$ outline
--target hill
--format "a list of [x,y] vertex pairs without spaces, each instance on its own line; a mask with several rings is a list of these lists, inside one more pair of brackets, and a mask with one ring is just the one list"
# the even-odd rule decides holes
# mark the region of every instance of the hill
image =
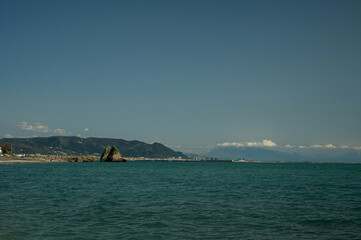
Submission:
[[86,155],[93,154],[100,155],[107,146],[116,146],[124,157],[139,157],[160,158],[177,157],[188,158],[180,152],[176,152],[160,143],[156,143],[150,144],[139,141],[129,141],[121,139],[103,138],[85,138],[61,136],[55,136],[51,137],[18,138],[6,138],[0,139],[0,145],[6,144],[15,146],[15,152],[31,154],[35,153],[53,155]]

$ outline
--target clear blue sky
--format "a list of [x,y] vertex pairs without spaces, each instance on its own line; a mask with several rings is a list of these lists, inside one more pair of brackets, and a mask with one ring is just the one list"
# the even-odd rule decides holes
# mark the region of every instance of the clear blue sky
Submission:
[[271,140],[279,145],[298,145],[325,144],[361,146],[361,1],[199,1],[31,1],[1,0],[0,5],[0,101],[2,106],[0,116],[0,136],[46,136],[58,134],[135,139],[151,143],[157,141],[179,150],[190,152],[202,151],[199,146],[214,146],[219,143]]

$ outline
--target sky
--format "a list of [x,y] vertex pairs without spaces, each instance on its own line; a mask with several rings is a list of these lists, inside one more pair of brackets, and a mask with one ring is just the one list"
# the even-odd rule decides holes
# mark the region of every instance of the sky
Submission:
[[0,6],[0,100],[2,107],[0,113],[0,137],[21,137],[63,135],[89,137],[105,137],[144,141],[149,143],[160,142],[176,150],[187,152],[206,152],[216,146],[228,145],[281,146],[310,146],[361,147],[361,1],[316,1],[277,1],[183,0],[159,1],[155,0],[111,1],[73,1],[33,1],[1,0]]

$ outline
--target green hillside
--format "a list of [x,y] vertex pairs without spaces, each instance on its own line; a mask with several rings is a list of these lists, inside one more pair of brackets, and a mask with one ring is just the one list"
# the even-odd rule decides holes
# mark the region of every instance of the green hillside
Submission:
[[139,141],[127,141],[122,139],[102,138],[85,138],[75,137],[55,136],[53,137],[16,138],[6,138],[0,139],[0,145],[8,144],[14,146],[16,152],[21,153],[33,154],[36,153],[54,155],[78,155],[101,154],[107,146],[116,146],[124,157],[139,157],[160,158],[177,157],[188,158],[180,152],[176,152],[160,143],[149,144]]

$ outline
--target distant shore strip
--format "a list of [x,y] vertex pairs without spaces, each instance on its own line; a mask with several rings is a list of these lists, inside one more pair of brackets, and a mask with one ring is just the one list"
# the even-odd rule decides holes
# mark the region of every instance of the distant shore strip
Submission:
[[[0,164],[13,163],[41,163],[62,162],[72,162],[70,161],[69,161],[69,157],[54,157],[48,156],[50,157],[27,157],[23,158],[13,157],[0,157]],[[136,158],[130,157],[132,158],[124,158],[128,161],[158,161],[179,162],[220,162],[218,161],[225,162],[231,162],[231,160],[202,160],[190,159],[168,158],[143,158],[145,157]],[[100,160],[95,160],[98,161]]]

